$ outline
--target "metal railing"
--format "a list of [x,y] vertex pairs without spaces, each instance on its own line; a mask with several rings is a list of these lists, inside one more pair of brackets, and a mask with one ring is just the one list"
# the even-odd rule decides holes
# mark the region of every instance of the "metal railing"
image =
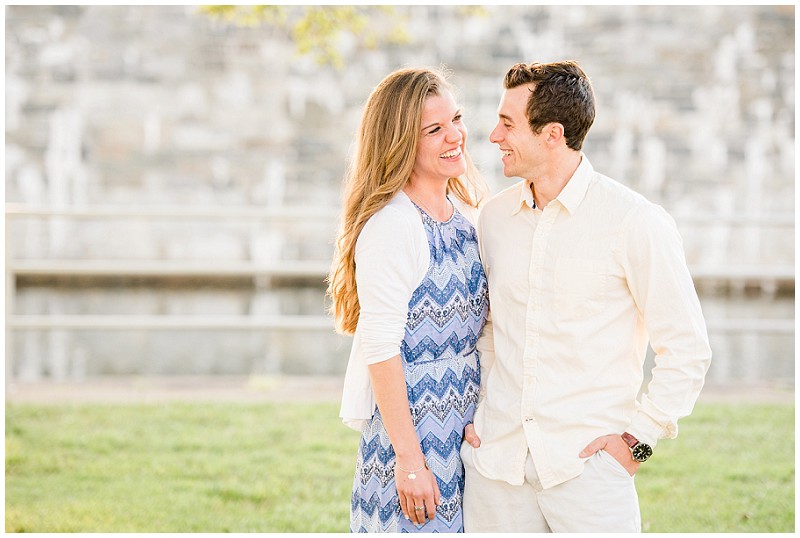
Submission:
[[[242,220],[267,220],[294,223],[316,221],[333,225],[339,213],[338,209],[326,206],[313,206],[257,208],[246,207],[125,206],[66,207],[62,208],[32,207],[15,204],[6,204],[6,269],[15,275],[78,276],[155,276],[220,277],[261,275],[270,276],[297,276],[323,279],[329,269],[329,261],[289,260],[271,263],[243,261],[170,260],[103,260],[46,258],[42,259],[13,259],[9,257],[13,238],[8,236],[11,220],[19,217],[95,219]],[[763,281],[794,281],[795,270],[792,264],[769,265],[725,264],[720,266],[694,265],[690,267],[694,280]],[[793,214],[753,215],[710,215],[692,214],[678,216],[679,225],[724,225],[732,227],[750,226],[794,228]]]
[[[228,316],[88,315],[18,315],[13,311],[17,276],[172,277],[242,277],[281,276],[323,279],[329,270],[329,260],[284,260],[272,262],[240,261],[168,260],[13,259],[12,254],[11,220],[18,218],[118,219],[270,220],[292,223],[316,221],[333,225],[339,213],[337,209],[326,207],[290,207],[258,208],[164,206],[160,207],[124,206],[45,208],[8,204],[6,210],[6,376],[8,384],[13,372],[12,331],[23,330],[223,330],[251,330],[268,329],[318,331],[333,331],[333,321],[325,316]],[[691,267],[694,280],[773,281],[794,281],[794,267],[790,265],[764,267],[752,266]],[[709,332],[726,333],[752,332],[770,334],[794,334],[794,319],[713,319],[708,321]],[[730,215],[724,216],[683,216],[679,224],[794,227],[794,215],[763,216]]]
[[333,331],[333,321],[325,316],[279,315],[271,316],[212,316],[90,315],[19,315],[14,312],[17,278],[21,276],[146,277],[199,277],[203,278],[258,277],[298,277],[322,280],[329,270],[330,261],[304,260],[255,261],[157,260],[39,259],[17,259],[13,257],[12,220],[22,218],[59,219],[104,219],[230,221],[267,221],[294,224],[302,222],[334,224],[339,212],[336,208],[312,206],[280,206],[263,208],[243,207],[151,206],[34,207],[8,203],[5,208],[6,240],[6,386],[13,380],[13,332],[23,330],[246,330]]
[[84,276],[157,277],[240,277],[273,276],[317,278],[321,281],[327,275],[331,262],[300,260],[284,260],[273,262],[187,260],[100,260],[40,259],[38,260],[9,260],[7,270],[18,276]]
[[284,220],[295,221],[300,219],[311,220],[334,221],[341,212],[336,208],[325,206],[276,206],[263,208],[227,206],[214,207],[188,206],[138,206],[134,205],[116,206],[99,206],[37,207],[18,204],[6,204],[5,212],[7,217],[62,217],[82,219],[103,218],[117,219],[122,218],[150,220],[154,218],[167,219],[229,219]]
[[14,329],[41,330],[65,329],[71,330],[237,330],[275,329],[286,330],[314,330],[333,331],[333,323],[330,317],[318,315],[245,316],[241,315],[222,316],[200,315],[193,316],[179,315],[15,315],[9,322],[10,327]]

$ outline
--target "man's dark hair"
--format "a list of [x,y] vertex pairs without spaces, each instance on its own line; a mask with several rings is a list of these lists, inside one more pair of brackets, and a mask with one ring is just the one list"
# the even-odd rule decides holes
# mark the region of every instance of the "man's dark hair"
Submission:
[[563,61],[551,63],[518,63],[510,68],[504,79],[504,88],[509,89],[532,83],[534,87],[528,100],[526,113],[531,130],[538,135],[546,124],[556,122],[563,125],[567,146],[576,151],[581,150],[584,139],[594,120],[595,114],[595,101],[590,79],[575,61]]

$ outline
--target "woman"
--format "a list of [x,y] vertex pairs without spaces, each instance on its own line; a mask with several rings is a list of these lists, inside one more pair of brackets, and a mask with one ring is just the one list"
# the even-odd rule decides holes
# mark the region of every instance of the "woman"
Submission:
[[346,181],[344,212],[328,287],[338,331],[355,336],[346,375],[341,415],[344,422],[362,432],[351,500],[351,532],[402,532],[463,531],[461,504],[464,480],[459,451],[465,426],[471,422],[478,396],[480,371],[475,344],[486,319],[488,296],[474,225],[478,196],[486,193],[465,150],[467,132],[459,108],[442,74],[428,69],[401,69],[387,76],[371,93],[363,113],[354,161]]

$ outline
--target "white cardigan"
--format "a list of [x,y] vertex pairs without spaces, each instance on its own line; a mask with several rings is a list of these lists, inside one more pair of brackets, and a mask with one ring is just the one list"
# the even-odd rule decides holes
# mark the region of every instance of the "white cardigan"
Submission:
[[[347,426],[360,431],[365,421],[371,418],[376,404],[369,377],[368,365],[387,360],[399,354],[407,320],[408,304],[415,289],[420,285],[428,270],[430,263],[429,244],[420,213],[402,190],[391,201],[368,220],[357,239],[355,255],[357,289],[360,307],[360,313],[345,376],[340,417]],[[477,220],[477,209],[465,204],[455,196],[449,196],[454,205],[474,226]]]

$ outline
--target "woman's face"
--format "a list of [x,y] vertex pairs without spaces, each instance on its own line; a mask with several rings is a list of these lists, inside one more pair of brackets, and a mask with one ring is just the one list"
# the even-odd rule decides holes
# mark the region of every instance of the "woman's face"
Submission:
[[412,180],[445,180],[451,177],[458,177],[466,172],[466,163],[463,153],[467,136],[467,129],[462,120],[461,111],[450,92],[446,90],[442,90],[440,95],[429,97],[425,100],[420,128],[420,136],[415,163],[412,172]]

